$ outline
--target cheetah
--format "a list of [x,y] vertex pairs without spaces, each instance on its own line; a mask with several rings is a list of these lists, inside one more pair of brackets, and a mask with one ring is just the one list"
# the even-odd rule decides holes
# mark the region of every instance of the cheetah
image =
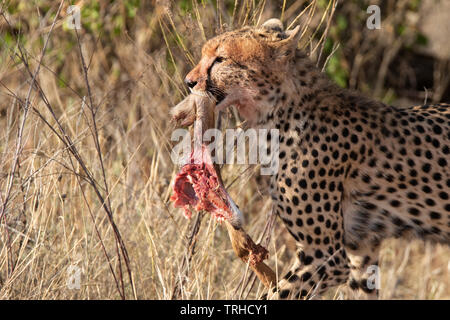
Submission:
[[380,244],[384,238],[413,237],[445,244],[450,244],[450,172],[449,168],[450,136],[450,109],[448,104],[426,105],[402,109],[369,99],[357,93],[337,86],[298,48],[300,26],[286,32],[280,20],[271,19],[259,27],[246,27],[221,34],[207,41],[203,47],[201,61],[186,75],[185,82],[192,91],[209,93],[217,99],[217,111],[233,105],[251,127],[279,129],[279,171],[270,178],[270,192],[274,210],[297,243],[296,263],[279,282],[269,298],[309,298],[320,295],[330,288],[346,283],[359,294],[370,299],[376,299],[379,291],[369,284],[368,266],[377,266]]

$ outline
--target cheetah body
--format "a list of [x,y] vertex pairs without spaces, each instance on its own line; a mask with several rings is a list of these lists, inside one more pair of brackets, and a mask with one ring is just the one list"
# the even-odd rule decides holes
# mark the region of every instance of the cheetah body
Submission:
[[446,244],[450,244],[450,172],[449,168],[450,128],[450,106],[446,104],[430,105],[401,109],[366,98],[356,93],[338,88],[297,48],[299,29],[284,32],[279,21],[272,19],[259,28],[245,28],[220,35],[208,41],[203,48],[201,61],[186,77],[187,84],[194,90],[209,92],[219,100],[218,110],[234,104],[250,126],[280,129],[279,172],[271,177],[270,190],[274,209],[297,242],[297,262],[278,284],[277,295],[282,298],[302,298],[320,294],[331,287],[348,282],[350,287],[372,298],[376,297],[378,291],[369,285],[367,267],[377,265],[380,245],[383,239],[410,236]]

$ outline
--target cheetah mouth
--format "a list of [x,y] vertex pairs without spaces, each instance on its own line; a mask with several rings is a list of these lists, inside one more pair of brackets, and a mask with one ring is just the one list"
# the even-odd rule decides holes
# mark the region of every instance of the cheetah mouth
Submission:
[[222,92],[218,93],[212,95],[216,98],[216,104],[218,104],[224,100],[226,96],[226,94]]

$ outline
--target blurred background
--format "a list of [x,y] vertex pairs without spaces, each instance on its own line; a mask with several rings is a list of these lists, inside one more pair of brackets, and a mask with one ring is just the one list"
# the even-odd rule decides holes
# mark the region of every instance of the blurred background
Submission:
[[[246,25],[258,25],[273,17],[280,18],[289,29],[300,23],[303,35],[299,45],[339,86],[357,90],[363,94],[400,107],[436,102],[450,102],[450,2],[446,0],[331,0],[267,1],[261,0],[99,1],[2,0],[0,9],[0,299],[254,299],[265,290],[232,251],[225,229],[208,215],[196,214],[190,222],[168,200],[171,193],[170,184],[177,170],[170,158],[172,125],[168,113],[187,93],[182,80],[199,59],[202,44],[214,35]],[[384,243],[381,260],[381,299],[450,299],[448,247],[415,241],[394,240]],[[258,167],[225,165],[223,175],[231,195],[246,215],[246,229],[254,240],[262,240],[270,252],[269,264],[282,277],[293,262],[293,243],[281,223],[271,216],[271,203],[257,181]],[[381,17],[380,29],[367,29],[368,5],[379,5]],[[352,297],[343,286],[330,291],[324,298],[335,299]],[[69,11],[72,4],[80,9],[80,29],[74,29]],[[235,112],[229,112],[225,117],[225,127],[234,127],[241,122]]]

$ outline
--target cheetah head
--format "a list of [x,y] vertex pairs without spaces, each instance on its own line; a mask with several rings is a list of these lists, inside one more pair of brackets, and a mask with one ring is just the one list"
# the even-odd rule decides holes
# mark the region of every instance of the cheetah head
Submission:
[[245,27],[239,30],[228,32],[215,37],[206,42],[202,49],[202,56],[199,62],[188,74],[184,80],[192,92],[213,95],[217,101],[217,109],[222,110],[232,105],[236,106],[240,114],[251,125],[259,122],[275,107],[277,100],[274,95],[278,87],[285,85],[286,74],[289,70],[290,62],[295,55],[300,32],[299,26],[292,30],[284,31],[281,21],[277,19],[270,19],[260,27],[255,28]]

